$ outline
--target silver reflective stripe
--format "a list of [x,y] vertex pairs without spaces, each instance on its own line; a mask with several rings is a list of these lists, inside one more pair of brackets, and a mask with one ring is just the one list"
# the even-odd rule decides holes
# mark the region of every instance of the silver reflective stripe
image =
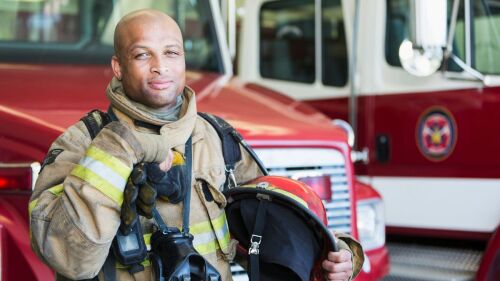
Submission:
[[204,244],[217,241],[217,236],[220,237],[225,237],[228,231],[227,227],[224,227],[216,231],[216,234],[212,231],[196,234],[194,236],[193,244],[195,245]]
[[98,175],[107,181],[114,186],[117,190],[123,191],[126,185],[126,181],[123,177],[107,166],[103,164],[103,163],[88,156],[85,156],[80,162],[79,164],[89,170]]

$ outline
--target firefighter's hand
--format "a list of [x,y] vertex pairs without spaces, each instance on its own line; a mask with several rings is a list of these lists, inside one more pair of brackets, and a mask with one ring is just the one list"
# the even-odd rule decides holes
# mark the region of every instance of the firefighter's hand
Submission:
[[[155,186],[159,197],[163,199],[167,200],[171,203],[175,204],[179,202],[184,198],[185,192],[182,188],[181,182],[184,180],[182,172],[183,166],[181,165],[177,165],[170,160],[168,168],[168,172],[164,172],[165,166],[160,165],[156,164],[157,165],[150,164],[148,167],[148,181],[154,186]],[[173,153],[171,158],[174,158]]]
[[350,279],[352,275],[353,271],[353,265],[351,257],[351,253],[348,250],[342,249],[338,252],[329,252],[327,259],[322,262],[322,266],[325,271],[325,280],[334,281],[346,281]]

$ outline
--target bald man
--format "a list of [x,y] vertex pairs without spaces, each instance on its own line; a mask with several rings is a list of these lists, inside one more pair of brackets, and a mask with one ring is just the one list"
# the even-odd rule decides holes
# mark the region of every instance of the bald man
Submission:
[[[126,183],[134,167],[143,162],[155,162],[169,177],[172,171],[186,166],[191,159],[185,159],[189,148],[186,144],[192,142],[192,166],[191,184],[187,186],[180,185],[177,195],[186,194],[186,188],[192,189],[190,223],[194,246],[203,257],[218,270],[223,280],[231,280],[229,262],[234,256],[237,244],[226,235],[220,235],[228,232],[226,223],[213,223],[225,219],[223,205],[225,199],[219,189],[225,183],[224,162],[219,137],[211,125],[197,115],[194,91],[185,85],[185,61],[182,34],[176,22],[164,13],[154,10],[139,10],[124,16],[116,26],[114,40],[115,54],[112,58],[111,64],[114,75],[105,92],[110,102],[110,115],[114,121],[108,124],[93,138],[84,122],[80,121],[64,132],[52,145],[30,201],[30,221],[32,247],[43,260],[56,271],[58,280],[76,280],[85,279],[104,280],[102,269],[129,202],[123,191],[129,187]],[[322,262],[326,280],[346,280],[359,271],[359,248],[355,248],[354,267],[351,252],[347,250],[329,254],[328,259]],[[159,189],[156,207],[162,218],[171,226],[182,228],[183,214],[181,200],[167,191]],[[235,174],[238,183],[243,183],[262,175],[251,157],[242,149],[242,160],[236,165]],[[146,260],[143,269],[135,272],[119,265],[113,268],[116,280],[154,280],[154,273]],[[154,222],[150,219],[141,218],[141,226],[146,236],[154,232]]]

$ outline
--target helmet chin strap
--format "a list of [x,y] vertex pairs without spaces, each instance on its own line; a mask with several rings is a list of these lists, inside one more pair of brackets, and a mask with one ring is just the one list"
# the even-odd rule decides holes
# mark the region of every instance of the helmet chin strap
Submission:
[[249,271],[249,281],[258,281],[260,278],[259,257],[260,245],[262,240],[263,232],[262,234],[266,221],[266,217],[268,200],[264,198],[259,198],[259,203],[256,215],[254,226],[252,233],[248,252],[249,256],[249,264],[250,262]]

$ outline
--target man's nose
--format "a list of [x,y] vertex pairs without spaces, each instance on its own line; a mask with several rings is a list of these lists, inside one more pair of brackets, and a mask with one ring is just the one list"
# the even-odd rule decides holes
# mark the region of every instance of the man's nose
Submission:
[[165,58],[163,58],[160,56],[158,57],[156,57],[152,60],[150,69],[151,73],[156,73],[159,75],[168,72],[168,64]]

